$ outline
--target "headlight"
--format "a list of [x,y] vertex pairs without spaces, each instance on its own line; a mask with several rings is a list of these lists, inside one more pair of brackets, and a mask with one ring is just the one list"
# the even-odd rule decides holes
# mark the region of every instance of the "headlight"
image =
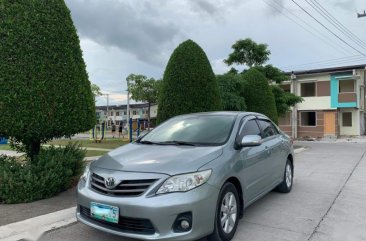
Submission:
[[82,179],[86,182],[87,179],[89,175],[89,171],[90,165],[89,163],[85,168],[84,172],[81,177],[81,179]]
[[199,172],[173,176],[167,179],[159,189],[156,194],[161,194],[175,192],[185,192],[193,189],[207,182],[212,172],[211,170],[207,170]]

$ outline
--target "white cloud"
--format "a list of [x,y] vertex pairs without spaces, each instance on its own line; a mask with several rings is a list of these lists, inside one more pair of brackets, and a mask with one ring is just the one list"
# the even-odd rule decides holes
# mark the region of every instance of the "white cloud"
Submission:
[[[346,54],[324,42],[320,41],[318,37],[305,31],[281,14],[269,14],[270,7],[261,1],[249,0],[153,0],[66,0],[81,39],[81,45],[91,82],[100,86],[102,90],[117,94],[117,98],[112,100],[119,104],[126,100],[121,96],[126,95],[126,77],[131,73],[143,74],[149,77],[161,78],[170,55],[179,43],[189,38],[198,43],[205,51],[212,65],[214,72],[218,74],[226,72],[229,68],[222,61],[232,51],[231,46],[235,41],[249,37],[258,42],[268,44],[272,53],[270,63],[279,66],[286,66],[312,62],[320,60],[345,57]],[[363,0],[342,0],[338,1],[328,0],[320,3],[342,23],[363,40],[366,35],[366,19],[357,19],[356,12],[362,12],[366,7]],[[290,1],[276,0],[282,7],[289,9],[295,15],[323,33],[333,43],[347,49],[348,55],[353,55],[354,51],[342,43],[311,19]],[[311,11],[310,7],[303,1],[297,1]],[[321,21],[326,23],[324,19],[318,16]]]

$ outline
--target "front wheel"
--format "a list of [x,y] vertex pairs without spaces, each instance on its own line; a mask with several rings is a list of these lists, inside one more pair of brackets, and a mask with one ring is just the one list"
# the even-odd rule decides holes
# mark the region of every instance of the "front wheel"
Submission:
[[238,223],[239,216],[240,204],[238,193],[236,187],[231,183],[225,183],[221,190],[217,207],[215,221],[215,226],[214,231],[208,238],[209,241],[228,241],[232,239],[236,231]]
[[293,183],[293,167],[292,163],[288,158],[285,168],[284,177],[282,183],[281,183],[277,186],[276,191],[283,193],[288,193],[291,191]]

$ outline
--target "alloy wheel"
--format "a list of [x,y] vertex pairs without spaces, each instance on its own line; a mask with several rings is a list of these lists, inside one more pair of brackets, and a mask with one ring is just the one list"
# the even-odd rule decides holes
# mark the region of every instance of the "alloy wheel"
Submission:
[[290,164],[287,164],[286,167],[286,183],[287,187],[291,187],[292,183],[292,169]]
[[237,201],[235,195],[231,192],[227,192],[222,201],[220,214],[222,230],[227,234],[232,233],[230,232],[234,229],[237,217]]

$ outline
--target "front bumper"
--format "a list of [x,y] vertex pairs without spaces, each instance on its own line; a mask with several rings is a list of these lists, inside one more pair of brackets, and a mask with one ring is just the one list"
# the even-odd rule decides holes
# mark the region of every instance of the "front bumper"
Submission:
[[[207,183],[197,188],[185,193],[174,193],[159,195],[147,195],[163,181],[163,178],[141,196],[133,197],[114,197],[98,193],[91,189],[87,182],[81,180],[78,185],[77,192],[77,201],[78,205],[76,217],[81,222],[87,225],[100,230],[117,235],[133,238],[147,240],[195,240],[208,235],[213,232],[217,199],[219,194],[219,189],[212,186]],[[144,234],[140,232],[120,230],[118,228],[109,226],[89,218],[81,212],[80,207],[90,208],[90,202],[96,202],[119,207],[120,213],[120,218],[133,218],[147,220],[151,222],[154,230],[152,234]],[[178,233],[173,231],[173,224],[179,214],[187,212],[192,212],[192,227],[190,231]]]

